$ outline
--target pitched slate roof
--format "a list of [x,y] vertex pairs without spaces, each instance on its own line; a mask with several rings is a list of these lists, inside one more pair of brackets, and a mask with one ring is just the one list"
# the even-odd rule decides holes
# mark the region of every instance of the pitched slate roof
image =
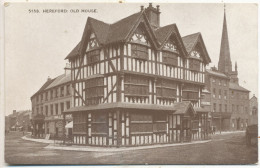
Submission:
[[190,53],[197,44],[199,42],[201,42],[203,52],[204,52],[205,59],[206,63],[210,63],[211,61],[210,57],[209,56],[205,45],[201,34],[200,32],[192,34],[182,37],[182,38],[184,45],[188,53]]
[[167,35],[168,35],[170,30],[174,30],[176,26],[176,24],[173,24],[169,25],[159,28],[155,31],[155,34],[157,39],[160,43],[160,44],[164,42],[166,39]]
[[35,96],[35,95],[40,93],[50,85],[55,79],[56,78],[49,80],[48,80],[44,83],[40,89],[33,95],[32,94],[31,98]]
[[[88,23],[93,30],[97,38],[98,42],[102,45],[119,41],[124,41],[127,37],[127,36],[130,32],[140,16],[141,16],[142,12],[138,12],[114,23],[113,24],[109,24],[90,17],[89,16],[87,22],[86,26]],[[81,49],[82,41],[80,41],[76,47],[71,51],[65,59],[73,58],[79,54],[79,50]],[[87,35],[84,31],[83,36]],[[82,40],[84,40],[84,36]]]
[[195,33],[193,34],[192,34],[182,37],[183,42],[188,53],[190,53],[195,45],[196,45],[196,43],[200,34],[201,33]]
[[109,32],[107,38],[106,43],[112,43],[118,41],[122,41],[126,39],[127,35],[128,35],[135,24],[140,16],[141,16],[142,12],[138,12],[123,19],[115,23],[110,25]]
[[214,71],[212,70],[206,69],[206,73],[207,72],[212,75],[225,78],[228,78],[228,76],[223,73],[218,71]]
[[31,97],[31,98],[38,94],[39,94],[44,91],[51,88],[67,83],[71,81],[71,74],[66,74],[68,75],[63,74],[53,79],[51,79],[45,82],[43,86],[32,96]]
[[250,91],[242,87],[235,83],[230,82],[229,84],[229,88],[234,90],[238,90],[243,91],[250,92]]
[[[90,17],[88,18],[83,35],[81,41],[71,52],[65,59],[69,59],[74,57],[78,55],[83,49],[86,42],[85,40],[90,29],[96,34],[97,40],[101,45],[105,45],[111,43],[117,42],[121,42],[125,41],[131,32],[138,22],[142,15],[146,21],[147,17],[144,9],[143,11],[137,12],[112,24],[105,23]],[[180,45],[183,56],[187,57],[187,53],[191,50],[198,40],[200,38],[204,47],[203,49],[205,57],[206,62],[208,63],[211,61],[209,57],[203,41],[200,33],[196,33],[191,35],[186,36],[181,39],[180,34],[176,25],[177,24],[173,24],[162,27],[155,30],[148,26],[151,31],[149,31],[152,38],[155,43],[162,45],[172,33],[175,33],[180,43]],[[183,39],[186,40],[184,44]]]
[[106,43],[107,37],[109,33],[110,25],[104,22],[97,20],[93,18],[89,17],[90,25],[91,23],[94,32],[97,37],[97,38],[99,42],[99,43],[104,44]]
[[65,59],[73,58],[74,57],[78,55],[79,53],[79,51],[81,43],[80,41],[75,48],[69,53]]
[[51,84],[47,87],[43,90],[45,90],[56,87],[57,86],[67,83],[71,81],[71,74],[66,74],[68,75],[63,74],[55,78]]

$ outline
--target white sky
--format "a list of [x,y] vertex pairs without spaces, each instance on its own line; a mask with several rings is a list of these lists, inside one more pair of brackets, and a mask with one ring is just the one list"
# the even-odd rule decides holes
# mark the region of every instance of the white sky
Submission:
[[[61,4],[55,3],[50,4],[42,3],[12,3],[7,7],[5,7],[5,108],[5,114],[8,115],[14,110],[20,110],[31,109],[31,103],[30,98],[46,81],[48,76],[53,78],[63,73],[66,61],[64,59],[80,40],[83,33],[84,28],[88,16],[101,20],[108,23],[112,23],[136,12],[140,11],[140,5],[148,6],[148,3],[136,4],[90,4],[76,3],[72,4],[68,3]],[[257,94],[258,64],[257,36],[258,24],[257,12],[258,8],[257,4],[226,4],[226,13],[231,57],[233,68],[236,60],[238,65],[238,73],[240,84],[251,91],[250,96]],[[161,26],[176,23],[182,37],[183,36],[201,31],[207,49],[212,61],[210,66],[218,64],[221,37],[223,21],[223,4],[162,4],[154,3],[153,5],[160,5],[161,15]],[[52,14],[40,13],[29,14],[28,9],[39,9],[41,13],[43,9],[93,9],[97,9],[98,13],[65,13],[67,14],[56,13]]]

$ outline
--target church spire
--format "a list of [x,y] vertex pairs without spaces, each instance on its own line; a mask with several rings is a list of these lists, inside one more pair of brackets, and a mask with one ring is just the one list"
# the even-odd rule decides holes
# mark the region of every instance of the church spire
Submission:
[[228,73],[228,74],[232,72],[232,67],[230,55],[229,43],[228,36],[227,26],[226,19],[226,13],[225,4],[224,6],[224,17],[222,33],[221,43],[220,52],[219,60],[218,65],[218,70],[224,73]]

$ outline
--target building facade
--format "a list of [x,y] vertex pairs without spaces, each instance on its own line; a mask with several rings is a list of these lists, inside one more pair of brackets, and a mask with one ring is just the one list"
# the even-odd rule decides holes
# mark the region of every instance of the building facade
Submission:
[[230,55],[228,35],[227,28],[226,15],[224,11],[224,17],[222,35],[219,60],[218,65],[218,70],[216,67],[206,70],[206,87],[211,93],[211,98],[209,99],[211,102],[210,116],[211,118],[211,125],[220,131],[237,130],[245,129],[249,122],[249,91],[239,85],[237,62],[235,65],[235,69],[236,70],[232,71],[232,64]]
[[8,131],[23,131],[30,132],[31,130],[31,119],[32,111],[30,110],[19,111],[13,110],[13,113],[7,116],[5,116],[5,130]]
[[64,113],[73,114],[73,143],[78,144],[102,146],[122,146],[145,145],[163,143],[175,143],[208,138],[208,113],[201,106],[201,96],[205,83],[205,67],[210,61],[204,42],[200,33],[191,34],[182,38],[175,23],[160,28],[160,10],[158,5],[156,9],[150,3],[147,8],[141,7],[141,11],[132,15],[122,19],[113,24],[108,24],[98,20],[88,17],[81,41],[77,45],[66,58],[70,61],[72,70],[71,77],[73,90],[73,107]]
[[250,109],[249,107],[250,112],[250,116],[249,123],[250,125],[257,124],[258,124],[258,100],[256,96],[254,94],[253,96],[250,100]]
[[[64,132],[63,131],[64,125],[72,121],[72,117],[67,114],[65,119],[63,115],[63,111],[71,107],[72,99],[71,78],[70,69],[70,65],[66,64],[65,73],[53,79],[48,78],[45,84],[31,97],[33,119],[32,117],[33,125],[33,135],[37,137],[43,137],[49,133],[51,138],[56,137],[62,137]],[[72,130],[66,128],[66,134],[72,134]]]

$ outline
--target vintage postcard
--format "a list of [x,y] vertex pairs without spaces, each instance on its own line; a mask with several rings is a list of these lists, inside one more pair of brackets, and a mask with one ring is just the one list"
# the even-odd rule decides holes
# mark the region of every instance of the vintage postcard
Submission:
[[43,2],[39,3],[25,2],[7,2],[3,4],[4,14],[4,108],[5,122],[4,160],[7,165],[258,165],[258,3],[183,3],[158,1],[152,2],[131,3],[127,2],[107,3],[66,2],[60,3]]

